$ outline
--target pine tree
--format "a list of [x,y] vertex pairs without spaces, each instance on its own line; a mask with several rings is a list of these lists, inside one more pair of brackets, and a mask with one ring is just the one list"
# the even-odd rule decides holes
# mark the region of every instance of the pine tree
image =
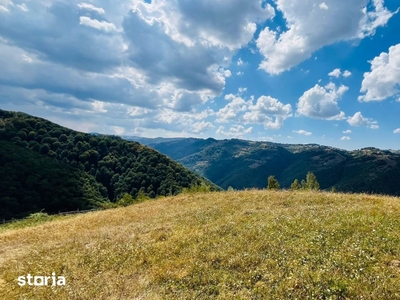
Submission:
[[309,171],[306,176],[306,182],[302,181],[302,187],[303,189],[314,190],[319,190],[320,188],[320,186],[315,175],[311,172]]
[[280,187],[279,183],[275,177],[276,176],[272,175],[268,177],[268,182],[267,189],[270,190],[278,190]]
[[293,190],[297,190],[301,189],[301,186],[298,180],[299,179],[295,179],[293,183],[291,185],[290,189]]

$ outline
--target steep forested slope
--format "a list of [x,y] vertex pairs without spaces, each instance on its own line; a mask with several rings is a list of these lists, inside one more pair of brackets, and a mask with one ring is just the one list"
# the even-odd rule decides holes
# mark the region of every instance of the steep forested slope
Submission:
[[[52,177],[61,178],[69,177],[75,184],[70,183],[70,194],[73,190],[80,191],[78,180],[88,181],[87,185],[89,190],[93,190],[97,197],[103,197],[111,201],[115,201],[121,198],[125,193],[129,193],[134,198],[141,193],[153,198],[160,195],[171,195],[179,193],[185,187],[200,184],[205,180],[158,152],[136,142],[130,142],[114,136],[105,136],[80,133],[53,123],[44,119],[31,116],[27,114],[0,110],[0,143],[4,144],[2,148],[5,153],[11,152],[9,142],[19,147],[17,156],[3,156],[3,163],[0,167],[2,174],[1,180],[8,176],[9,184],[1,189],[6,192],[0,195],[4,211],[10,211],[9,207],[16,203],[24,203],[32,201],[33,194],[42,199],[38,202],[43,203],[53,196],[53,203],[60,203],[51,210],[62,210],[69,206],[64,203],[66,198],[61,196],[56,193],[48,192],[45,198],[41,192],[35,192],[31,188],[41,182],[42,178],[33,171],[42,168],[50,173],[55,172]],[[22,180],[18,172],[25,174],[32,183],[23,192],[11,193],[9,187],[18,187]],[[50,190],[55,191],[59,181],[49,181]],[[85,197],[81,196],[82,201],[73,208],[82,207]],[[23,165],[18,157],[25,157],[27,163]],[[34,210],[34,206],[28,206],[24,212]],[[39,168],[39,155],[47,158],[40,160]],[[74,195],[73,199],[80,198]],[[5,212],[0,218],[5,217]],[[44,208],[43,205],[36,208]],[[67,173],[58,174],[62,171]],[[14,212],[13,217],[18,215]]]
[[93,177],[80,170],[61,163],[56,160],[33,151],[27,151],[11,142],[0,141],[0,176],[1,180],[0,199],[0,218],[6,219],[23,217],[30,213],[44,210],[49,213],[56,213],[60,211],[67,211],[79,209],[87,209],[97,206],[101,202],[107,201],[107,199],[101,195],[102,186],[95,181]]

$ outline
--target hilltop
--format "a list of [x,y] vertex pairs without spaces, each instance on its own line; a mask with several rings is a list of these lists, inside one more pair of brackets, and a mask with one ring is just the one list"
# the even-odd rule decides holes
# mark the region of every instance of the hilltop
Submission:
[[134,200],[140,197],[155,197],[179,194],[184,188],[203,184],[208,185],[213,189],[219,189],[215,185],[185,168],[159,152],[135,142],[130,142],[115,136],[98,135],[81,133],[61,126],[44,119],[18,112],[0,111],[0,177],[5,188],[0,188],[0,220],[23,217],[31,213],[43,210],[48,213],[105,206],[109,203],[115,203],[127,194]]
[[[133,205],[128,207],[90,213],[20,229],[10,229],[0,232],[1,253],[0,260],[0,299],[7,299],[221,299],[400,299],[398,281],[400,274],[400,198],[357,194],[250,190],[228,192],[185,194]],[[17,286],[17,278],[22,275],[48,275],[52,273],[66,278],[66,287],[47,287]]]
[[361,192],[400,195],[400,154],[395,151],[383,150],[372,147],[351,151],[315,144],[282,144],[270,142],[260,142],[235,139],[225,140],[186,138],[167,139],[147,139],[131,137],[130,139],[142,141],[149,146],[168,156],[225,189],[231,186],[236,189],[253,188],[265,188],[268,175],[275,175],[283,188],[289,188],[294,179],[303,180],[309,170],[317,176],[322,189],[330,189],[334,187],[338,190],[348,192]]

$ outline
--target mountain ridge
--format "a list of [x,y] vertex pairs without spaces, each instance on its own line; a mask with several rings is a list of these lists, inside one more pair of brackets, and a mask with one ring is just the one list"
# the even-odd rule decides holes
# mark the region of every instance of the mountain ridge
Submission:
[[383,150],[373,147],[367,147],[351,151],[329,146],[314,144],[287,144],[236,139],[215,140],[215,139],[183,138],[169,141],[155,140],[148,139],[147,145],[174,159],[190,169],[207,178],[223,188],[233,187],[238,189],[251,188],[265,188],[268,175],[275,175],[283,188],[289,188],[291,183],[296,179],[304,179],[307,172],[311,171],[316,174],[322,189],[329,189],[333,188],[348,192],[359,192],[380,193],[394,195],[400,195],[400,186],[398,182],[400,178],[400,155],[394,150]]

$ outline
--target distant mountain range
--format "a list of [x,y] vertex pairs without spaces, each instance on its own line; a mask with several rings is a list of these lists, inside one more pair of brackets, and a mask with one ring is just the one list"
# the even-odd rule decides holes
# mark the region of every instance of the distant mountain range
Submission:
[[307,172],[311,171],[316,175],[322,189],[330,189],[334,186],[338,191],[378,193],[396,195],[400,195],[400,152],[396,150],[382,150],[372,147],[351,151],[314,144],[283,144],[268,142],[260,142],[235,139],[225,140],[186,138],[167,139],[159,138],[153,139],[133,137],[124,137],[131,140],[136,140],[157,150],[173,159],[225,189],[230,186],[236,189],[253,188],[264,188],[267,184],[268,175],[275,175],[282,188],[289,188],[294,179],[303,180]]

